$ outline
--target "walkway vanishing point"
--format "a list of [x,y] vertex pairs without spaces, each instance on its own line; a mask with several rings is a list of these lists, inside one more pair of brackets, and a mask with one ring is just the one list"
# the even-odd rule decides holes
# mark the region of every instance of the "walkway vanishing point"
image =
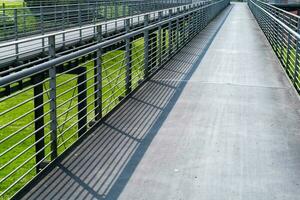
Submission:
[[143,199],[154,199],[237,200],[296,200],[300,198],[300,104],[299,97],[249,8],[246,3],[232,3],[159,71],[98,127],[95,132],[85,138],[78,146],[71,149],[67,154],[56,161],[56,166],[25,190],[20,197],[24,199],[122,199],[126,200]]

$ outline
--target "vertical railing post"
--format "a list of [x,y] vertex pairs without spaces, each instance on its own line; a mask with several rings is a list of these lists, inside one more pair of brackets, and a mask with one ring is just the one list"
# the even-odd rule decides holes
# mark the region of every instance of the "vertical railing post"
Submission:
[[[185,15],[183,18],[183,43],[185,43],[187,39],[187,19],[186,21],[187,17]],[[184,13],[188,12],[187,11],[187,7],[185,5],[184,7]]]
[[78,4],[78,9],[79,15],[78,19],[79,17],[79,28],[80,26],[79,35],[80,43],[82,43],[82,28],[81,30],[82,26],[82,12],[80,4]]
[[[187,30],[188,28],[187,33],[187,40],[188,42],[191,37],[191,14],[188,14],[187,17]],[[188,11],[192,10],[191,9],[191,5],[188,6]]]
[[[201,27],[201,18],[202,16],[201,12],[202,14],[202,9],[201,9],[197,11],[197,33],[198,33],[202,30]],[[200,5],[199,6],[200,8]]]
[[87,76],[86,67],[84,66],[80,66],[78,69],[77,87],[78,89],[78,105],[77,103],[78,111],[78,137],[80,137],[86,133],[87,129]]
[[[173,43],[172,39],[173,41],[172,26],[172,21],[170,20],[168,26],[168,31],[169,29],[168,33],[169,31],[168,38],[169,43],[168,47],[168,51],[170,57],[172,53],[173,44],[171,43]],[[173,14],[173,10],[171,9],[169,9],[169,20],[170,18],[171,19]]]
[[15,40],[18,40],[18,22],[17,9],[14,9],[14,28],[15,36]]
[[95,20],[94,18],[95,22],[96,23],[97,23],[99,18],[99,12],[100,8],[98,0],[96,3],[95,12],[95,16],[94,14]]
[[[51,131],[50,135],[51,139],[51,160],[54,160],[57,156],[57,117],[56,98],[56,66],[52,66],[49,70],[49,75],[50,81],[49,79],[50,95],[50,127]],[[49,53],[50,59],[56,58],[55,57],[55,37],[56,36],[52,35],[48,37],[49,49]]]
[[116,1],[114,1],[114,19],[117,20],[118,18],[118,2]]
[[286,52],[287,50],[286,55],[286,71],[289,76],[289,71],[288,73],[289,67],[290,56],[291,42],[291,33],[288,33],[287,49]]
[[[158,61],[159,63],[159,67],[162,63],[162,27],[161,24],[158,28],[158,49],[159,57],[158,55],[159,61]],[[158,14],[158,18],[159,22],[161,22],[163,17],[163,14],[161,10]]]
[[[96,23],[96,7],[97,5],[95,5],[91,7],[91,5],[89,5],[89,15],[90,15],[90,11],[92,14],[92,20],[91,20],[90,20],[90,16],[89,18],[89,22],[90,21],[93,21],[92,22],[95,26]],[[95,35],[95,27],[93,29],[94,32],[93,32]],[[91,12],[90,10],[91,8],[92,10]],[[97,4],[97,2],[95,3]]]
[[299,50],[300,46],[299,41],[297,38],[296,45],[295,60],[295,64],[293,78],[293,83],[297,91],[299,92],[300,82],[298,82],[298,79],[300,79],[299,74]]
[[44,19],[43,6],[40,6],[40,30],[43,35],[44,33]]
[[[125,45],[125,49],[126,67],[126,95],[128,95],[132,90],[132,39],[128,37],[125,40],[126,44]],[[130,19],[126,19],[125,30],[126,28],[126,33],[129,33],[130,31]]]
[[70,24],[70,10],[69,5],[66,5],[66,10],[67,18],[66,16],[67,20],[67,23],[66,23],[68,27],[68,24]]
[[200,3],[200,5],[202,8],[200,10],[200,30],[204,30],[202,29],[206,26],[204,25],[205,19],[205,15],[203,5],[203,3]]
[[26,21],[26,11],[27,10],[23,9],[23,34],[26,34],[26,28],[27,30]]
[[193,6],[193,11],[191,15],[192,28],[192,32],[195,37],[197,30],[197,17],[196,13],[197,13],[195,10],[195,3]]
[[116,0],[114,0],[114,14],[113,18],[115,21],[115,30],[117,30],[118,26],[117,28],[118,24],[117,26],[118,12],[118,6]]
[[[179,33],[180,29],[179,24],[179,18],[177,18],[176,21],[176,48],[178,52],[180,45],[180,37]],[[180,8],[178,8],[177,10],[178,14],[180,12]]]
[[[148,78],[149,74],[149,31],[147,28],[144,32],[144,77],[145,79]],[[149,23],[149,16],[148,14],[144,16],[144,27],[147,27]]]
[[[65,29],[65,7],[66,6],[62,5],[62,26],[63,32]],[[65,33],[62,34],[63,47],[65,47]]]
[[[279,55],[278,50],[278,49],[280,45],[279,45],[278,30],[278,24],[275,20],[274,22],[274,28],[275,32],[274,30],[275,41],[275,45],[274,46],[275,52],[277,55],[278,56]],[[277,13],[275,13],[275,18],[277,15]]]
[[283,60],[284,50],[283,46],[284,44],[283,45],[284,39],[282,38],[285,38],[284,34],[283,27],[280,27],[281,33],[280,31],[281,36],[281,40],[280,51],[280,60]]
[[57,6],[55,3],[54,8],[54,22],[56,28],[57,26]]
[[[105,5],[104,8],[104,12],[105,22],[108,22],[107,21],[108,14],[107,10],[108,12],[107,4],[109,4],[105,2],[104,5]],[[108,33],[108,27],[107,23],[105,23],[105,32]]]
[[2,19],[3,23],[3,34],[4,32],[3,36],[5,39],[6,35],[6,18],[7,20],[5,9],[5,3],[2,3],[2,8],[3,8],[2,12],[3,20]]
[[[299,92],[299,89],[300,85],[297,84],[300,84],[297,80],[300,79],[299,74],[299,62],[298,60],[300,59],[299,57],[299,53],[300,43],[299,39],[296,39],[296,44],[295,61],[295,65],[293,77],[293,83],[297,91]],[[300,19],[298,19],[297,30],[298,35],[300,32]]]
[[[194,31],[195,25],[196,18],[195,20],[194,16],[195,18],[194,13],[193,11],[189,16],[189,27],[190,25],[189,31],[190,31],[189,35],[189,39],[190,41],[193,37],[195,33]],[[191,10],[193,10],[193,7],[190,5]]]
[[43,103],[44,105],[43,96],[43,85],[44,77],[43,73],[39,73],[41,74],[34,75],[32,79],[34,87],[34,116],[35,122],[34,120],[35,132],[35,148],[36,156],[35,154],[36,164],[36,173],[39,173],[42,168],[41,163],[45,158],[45,149],[44,128],[44,108]]
[[[98,48],[96,52],[95,65],[95,82],[98,84],[95,84],[95,100],[96,98],[95,105],[95,117],[96,121],[99,121],[102,117],[102,48]],[[100,25],[98,26],[97,27],[97,43],[101,43],[102,41],[102,26]]]
[[107,7],[108,2],[107,4],[105,1],[104,6],[105,4],[104,9],[104,17],[106,22],[107,20],[107,13],[108,15],[107,11],[108,7],[107,9],[108,5]]
[[[40,30],[42,35],[44,35],[44,30],[45,32],[44,28],[45,24],[44,26],[44,17],[43,8],[44,7],[40,6],[40,26],[41,30]],[[42,48],[43,46],[42,51],[43,55],[45,52],[45,40],[46,39],[42,38]]]
[[125,17],[126,15],[126,1],[124,0],[122,2],[122,17]]

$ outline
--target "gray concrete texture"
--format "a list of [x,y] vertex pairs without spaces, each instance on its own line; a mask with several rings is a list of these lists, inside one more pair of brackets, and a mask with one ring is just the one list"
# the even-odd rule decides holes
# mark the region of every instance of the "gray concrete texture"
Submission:
[[[111,199],[138,200],[142,199],[153,200],[159,199],[230,200],[300,200],[300,101],[288,80],[281,66],[246,4],[233,4],[232,8],[227,9],[147,83],[115,113],[101,125],[97,131],[89,137],[69,155],[34,188],[23,199]],[[205,54],[205,49],[225,18],[228,12],[228,17]]]

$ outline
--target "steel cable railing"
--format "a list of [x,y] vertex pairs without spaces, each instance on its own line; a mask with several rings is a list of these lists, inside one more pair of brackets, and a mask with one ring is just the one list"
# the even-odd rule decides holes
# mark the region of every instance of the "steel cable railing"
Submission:
[[[274,7],[267,9],[267,4],[261,4],[261,2],[254,0],[249,0],[248,4],[257,21],[271,45],[276,54],[298,93],[300,93],[300,83],[299,60],[299,41],[300,37],[299,32],[299,28],[294,25],[291,21],[282,20],[282,17],[278,18],[279,17],[270,11]],[[287,17],[288,19],[290,16],[290,14],[286,13]]]
[[[0,44],[0,76],[4,76],[11,73],[21,70],[21,69],[30,67],[45,61],[49,59],[48,50],[49,49],[48,42],[49,35],[54,35],[55,37],[56,55],[60,56],[97,43],[96,36],[97,36],[96,29],[100,24],[102,28],[103,40],[107,40],[114,37],[124,34],[125,30],[124,24],[127,19],[130,19],[131,23],[131,29],[134,30],[142,27],[144,23],[144,16],[149,15],[150,23],[155,23],[159,18],[158,14],[162,11],[162,18],[168,18],[172,11],[172,15],[187,11],[194,8],[190,6],[180,6],[170,9],[166,9],[128,17],[115,20],[88,25],[78,28],[70,29],[40,36],[33,37],[7,42]],[[10,94],[10,88],[7,86],[6,91],[0,91],[0,97],[2,93]],[[208,2],[202,2],[198,5],[203,5],[208,4]]]
[[88,1],[85,3],[75,3],[76,1],[66,4],[53,4],[48,5],[41,2],[40,6],[39,4],[29,5],[32,7],[8,8],[0,8],[0,41],[12,39],[16,40],[25,36],[29,36],[35,34],[44,34],[50,32],[50,31],[65,30],[72,27],[82,27],[83,25],[95,23],[140,14],[147,12],[190,4],[190,0],[177,0],[173,1],[161,0],[141,1],[137,0],[133,1],[128,1],[117,0],[113,1]]
[[96,27],[97,43],[69,54],[57,56],[55,50],[55,35],[50,35],[47,41],[49,61],[12,73],[0,78],[0,88],[2,89],[8,86],[12,86],[26,80],[29,84],[17,89],[6,96],[0,97],[0,198],[7,198],[15,193],[62,153],[81,137],[85,135],[113,110],[129,95],[160,68],[198,33],[206,27],[209,22],[229,4],[229,0],[223,0],[208,4],[194,4],[190,9],[173,16],[171,10],[168,18],[163,18],[163,12],[159,12],[156,22],[151,24],[150,14],[144,16],[143,22],[144,26],[137,29],[131,29],[131,19],[125,20],[125,33],[120,36],[104,40],[102,32],[103,28],[101,24]]
[[300,17],[292,13],[281,9],[268,3],[260,1],[256,1],[256,3],[267,11],[274,16],[279,20],[281,21],[291,28],[295,31],[299,30],[298,29]]

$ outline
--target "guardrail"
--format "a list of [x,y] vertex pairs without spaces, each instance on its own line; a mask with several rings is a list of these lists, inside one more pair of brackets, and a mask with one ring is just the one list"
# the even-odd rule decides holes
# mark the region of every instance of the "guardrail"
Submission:
[[85,135],[120,104],[129,95],[160,68],[198,33],[205,28],[210,21],[229,4],[229,0],[222,0],[208,5],[200,4],[194,4],[192,9],[183,13],[163,19],[160,12],[157,22],[149,25],[149,15],[144,15],[144,27],[137,29],[130,29],[132,23],[129,18],[125,22],[126,33],[117,37],[103,41],[102,25],[97,25],[97,44],[88,47],[69,54],[56,57],[55,52],[55,39],[53,35],[49,36],[49,54],[50,60],[27,69],[0,78],[0,88],[15,84],[21,81],[26,81],[30,80],[30,84],[19,89],[7,96],[0,98],[0,158],[1,162],[0,169],[0,197],[6,198],[12,195],[39,173],[52,161],[80,138]]
[[267,11],[274,16],[279,20],[286,24],[288,26],[295,31],[297,31],[299,28],[299,23],[300,17],[292,13],[281,9],[268,3],[260,1],[256,1],[256,3]]
[[[97,26],[101,25],[102,28],[103,40],[109,39],[125,33],[125,23],[128,18],[131,22],[131,29],[135,28],[136,29],[142,27],[144,24],[144,19],[145,15],[149,15],[149,23],[155,23],[161,15],[162,18],[168,18],[172,15],[176,15],[194,9],[191,3],[189,6],[181,6],[172,8],[128,17],[110,21],[84,26],[80,28],[71,29],[64,31],[60,31],[53,33],[4,43],[0,44],[0,77],[6,76],[6,75],[35,65],[49,59],[49,37],[55,37],[56,55],[60,56],[94,44],[97,43]],[[6,91],[0,91],[0,98],[3,93],[10,94],[10,87],[6,87]],[[200,2],[194,5],[200,6],[210,3],[206,1],[207,2]]]
[[61,30],[65,30],[72,27],[82,27],[83,25],[120,18],[152,11],[170,8],[190,3],[190,0],[175,0],[171,1],[167,0],[133,1],[123,1],[120,0],[116,1],[99,1],[88,3],[68,4],[62,5],[40,6],[17,8],[0,8],[0,41],[11,39],[16,40],[25,36],[36,34],[44,34],[52,31]]
[[[279,17],[272,12],[273,6],[265,4],[261,2],[254,0],[249,0],[248,4],[257,21],[267,38],[280,61],[286,72],[299,94],[300,94],[300,84],[299,61],[299,41],[300,37],[299,32],[299,27],[295,28],[291,20],[283,20],[284,17]],[[286,13],[288,19],[292,19],[290,17],[291,15]],[[284,13],[282,10],[282,15],[286,15]],[[264,8],[269,6],[271,8]]]

